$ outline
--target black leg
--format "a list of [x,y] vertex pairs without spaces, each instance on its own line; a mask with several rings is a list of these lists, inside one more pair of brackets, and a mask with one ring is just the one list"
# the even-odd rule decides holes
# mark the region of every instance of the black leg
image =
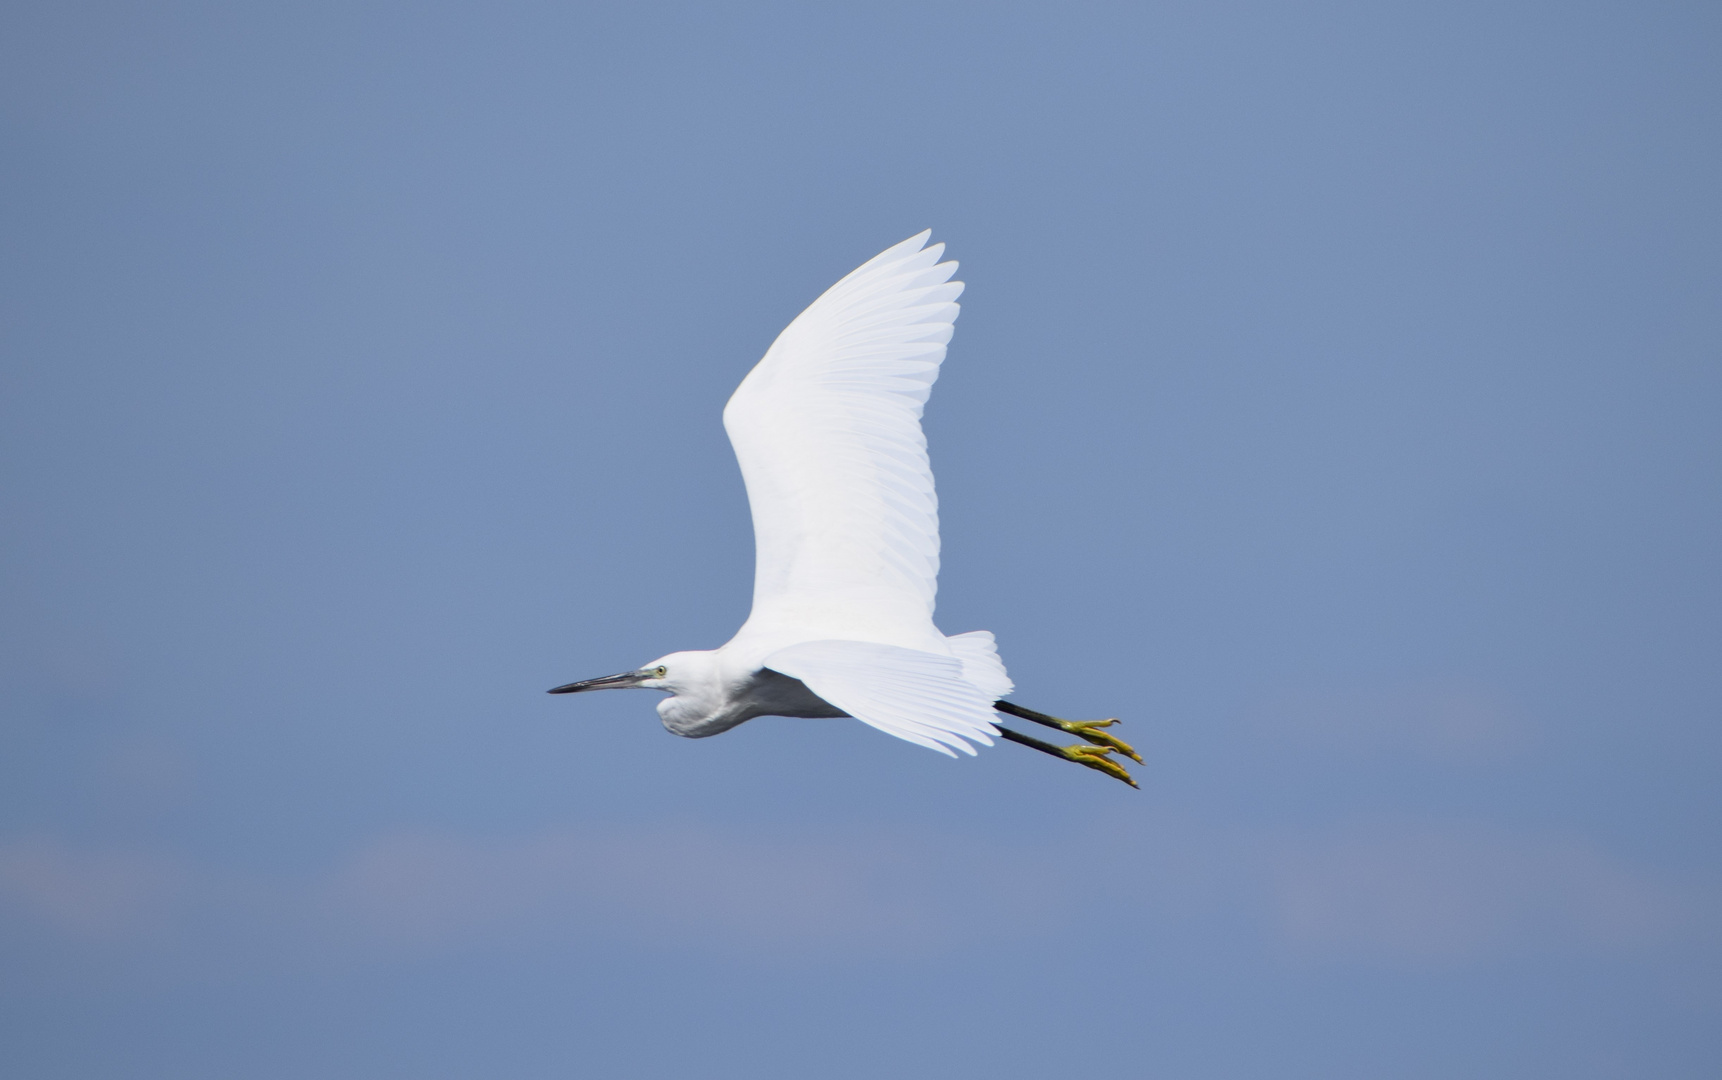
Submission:
[[995,710],[1069,733],[1097,746],[1109,748],[1142,764],[1143,760],[1133,747],[1103,729],[1114,725],[1119,722],[1114,718],[1092,721],[1067,721],[1001,700],[994,703]]
[[1021,707],[1006,701],[1001,700],[994,703],[994,708],[998,711],[1047,726],[1063,730],[1063,723],[1056,718]]
[[1063,749],[1057,746],[1001,726],[995,725],[1003,739],[1021,744],[1051,755],[1064,758]]

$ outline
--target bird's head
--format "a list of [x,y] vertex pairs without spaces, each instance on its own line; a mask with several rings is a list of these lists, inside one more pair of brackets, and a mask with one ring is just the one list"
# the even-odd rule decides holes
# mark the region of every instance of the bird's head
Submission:
[[632,671],[567,684],[549,690],[553,695],[607,689],[630,688],[654,689],[668,693],[673,697],[659,704],[658,712],[668,720],[671,713],[707,712],[721,701],[723,681],[720,667],[715,651],[685,651],[669,654]]

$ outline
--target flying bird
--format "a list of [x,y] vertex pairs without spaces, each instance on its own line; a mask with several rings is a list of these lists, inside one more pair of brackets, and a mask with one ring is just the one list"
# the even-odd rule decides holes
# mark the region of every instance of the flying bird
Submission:
[[[999,736],[1137,785],[1113,754],[1143,760],[1130,746],[1106,731],[1117,719],[1070,722],[1002,700],[1014,688],[989,630],[946,636],[933,623],[940,546],[936,495],[920,418],[951,339],[964,283],[950,280],[959,264],[941,260],[944,244],[927,245],[930,229],[889,248],[841,279],[789,324],[730,398],[722,417],[745,481],[755,531],[756,561],[752,610],[742,628],[720,649],[673,652],[632,671],[557,686],[552,695],[634,687],[666,692],[656,709],[669,732],[692,739],[719,734],[755,717],[852,718],[907,741],[956,757]],[[998,712],[1060,730],[1084,741],[1061,747],[999,725]]]

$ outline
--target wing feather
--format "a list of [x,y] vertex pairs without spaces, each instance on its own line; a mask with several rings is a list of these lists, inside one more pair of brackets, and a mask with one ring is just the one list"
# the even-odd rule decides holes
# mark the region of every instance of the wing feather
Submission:
[[932,624],[939,559],[937,500],[920,417],[953,335],[963,283],[950,280],[958,264],[940,261],[944,245],[928,245],[926,231],[877,255],[837,283],[791,322],[732,396],[723,417],[746,483],[755,526],[756,566],[753,612],[738,638],[752,641],[758,663],[796,679],[837,709],[889,734],[952,756],[990,743],[997,734],[991,705],[1012,687],[990,633],[983,631],[946,638]]
[[955,757],[955,750],[974,755],[973,741],[990,746],[998,731],[993,725],[992,698],[965,677],[962,659],[872,642],[828,640],[806,642],[781,649],[767,658],[766,667],[799,680],[826,702],[882,731]]
[[943,244],[927,245],[926,231],[881,253],[839,281],[788,326],[733,395],[723,416],[747,486],[755,526],[756,569],[752,623],[814,620],[810,631],[828,633],[863,627],[874,637],[899,627],[906,638],[926,635],[935,601],[939,556],[937,499],[919,419],[952,335],[962,283],[949,280],[958,264],[940,261]]
[[994,635],[988,631],[974,631],[946,638],[947,644],[961,663],[964,678],[977,687],[990,703],[1008,695],[1014,687],[999,655]]

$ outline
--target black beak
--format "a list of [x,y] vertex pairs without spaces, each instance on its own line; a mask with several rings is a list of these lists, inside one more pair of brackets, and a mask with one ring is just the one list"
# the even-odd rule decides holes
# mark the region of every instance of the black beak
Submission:
[[564,694],[607,689],[636,687],[642,682],[654,677],[650,671],[632,671],[624,673],[570,683],[548,690],[549,694]]

